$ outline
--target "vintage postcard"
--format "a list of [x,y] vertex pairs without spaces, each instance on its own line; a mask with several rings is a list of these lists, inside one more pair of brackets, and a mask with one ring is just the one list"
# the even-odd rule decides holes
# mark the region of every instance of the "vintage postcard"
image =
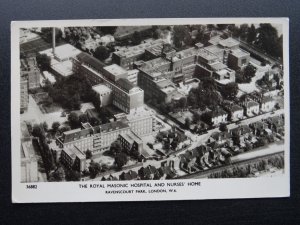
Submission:
[[290,138],[289,131],[289,24],[287,18],[193,18],[189,19],[137,19],[42,21],[16,21],[11,24],[11,92],[12,182],[12,202],[17,203],[44,202],[77,202],[120,201],[221,199],[236,198],[284,197],[290,196],[289,150]]

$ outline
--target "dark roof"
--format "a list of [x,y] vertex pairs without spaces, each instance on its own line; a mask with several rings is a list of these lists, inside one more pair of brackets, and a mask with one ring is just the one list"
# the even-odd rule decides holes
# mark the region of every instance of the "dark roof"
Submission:
[[273,101],[273,98],[269,96],[263,96],[262,101],[260,102],[264,103]]
[[250,130],[249,126],[245,125],[242,125],[240,126],[230,130],[233,135],[244,135],[251,132],[251,128]]
[[235,104],[231,106],[230,110],[233,112],[239,111],[244,109],[242,107]]
[[129,126],[128,124],[122,121],[114,121],[116,122],[112,122],[104,124],[94,127],[94,129],[96,133],[103,132],[109,132],[115,130],[126,128],[130,127]]
[[95,69],[99,71],[102,71],[103,67],[107,66],[102,62],[94,57],[88,54],[88,53],[83,52],[81,53],[76,56],[79,61],[83,63],[89,64],[91,66]]
[[256,102],[254,101],[251,101],[247,102],[247,106],[246,104],[247,108],[249,107],[258,106],[260,105]]
[[163,166],[165,167],[161,167],[158,169],[158,173],[159,172],[161,176],[166,175],[168,176],[166,177],[173,178],[177,175],[176,174],[169,166]]
[[98,111],[94,108],[95,109],[87,109],[86,112],[87,116],[90,117],[99,118],[100,115]]
[[226,132],[216,132],[212,133],[211,137],[215,139],[216,140],[218,140],[219,138],[223,139],[227,139],[230,138],[230,134],[229,133],[225,131]]
[[94,132],[93,128],[88,128],[90,129],[86,129],[80,130],[82,129],[76,129],[64,132],[61,138],[59,139],[64,143],[66,143],[74,141],[76,139],[80,139],[88,136],[93,134]]
[[156,168],[154,166],[150,165],[146,167],[142,167],[138,172],[142,179],[143,178],[150,176],[152,174],[154,174],[158,172]]
[[228,114],[223,110],[224,109],[218,108],[216,109],[211,112],[211,116],[214,117],[226,115]]
[[202,149],[194,148],[194,149],[186,151],[185,153],[180,155],[181,161],[182,163],[186,163],[190,162],[193,158],[202,157],[203,155],[203,151]]
[[252,123],[248,126],[251,127],[253,129],[263,130],[264,129],[267,127],[267,124],[263,122],[259,121]]
[[134,86],[128,79],[124,78],[121,78],[116,81],[116,82],[118,86],[128,92],[133,88],[134,88]]
[[137,179],[138,175],[135,171],[130,170],[130,171],[126,173],[124,171],[119,177],[120,180],[132,180]]
[[268,122],[276,126],[282,126],[284,125],[284,121],[282,117],[280,116],[276,116],[268,118]]

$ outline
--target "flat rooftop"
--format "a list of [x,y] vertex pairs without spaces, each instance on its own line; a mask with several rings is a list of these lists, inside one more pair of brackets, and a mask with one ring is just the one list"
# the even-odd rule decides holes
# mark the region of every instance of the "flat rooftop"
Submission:
[[143,68],[147,69],[148,68],[153,68],[158,67],[164,65],[170,64],[170,61],[167,60],[163,58],[160,57],[152,60],[146,61],[144,65],[143,64]]
[[217,45],[211,45],[207,47],[204,48],[207,50],[211,52],[212,53],[217,54],[224,51],[225,50]]
[[218,71],[226,69],[228,67],[226,65],[220,62],[216,62],[209,65],[211,66],[213,70]]
[[198,49],[194,48],[190,48],[188,49],[187,49],[177,52],[175,56],[172,58],[174,62],[178,61],[179,60],[193,56],[196,56],[198,51]]
[[123,57],[128,58],[139,54],[143,54],[145,51],[145,49],[152,47],[155,45],[160,44],[162,45],[165,42],[161,39],[159,39],[155,40],[151,39],[149,40],[144,40],[140,45],[132,46],[128,46],[119,48],[119,50],[114,52],[114,54],[118,55],[119,57]]
[[51,58],[51,68],[61,75],[62,76],[66,77],[72,75],[73,73],[72,66],[72,62],[70,60],[62,61],[61,62],[56,60],[54,57],[52,60]]
[[141,107],[137,109],[132,111],[128,114],[126,116],[127,120],[129,121],[137,119],[144,118],[152,116],[152,114],[150,110],[146,110],[144,107]]
[[116,64],[111,64],[113,65],[105,66],[103,69],[116,76],[121,75],[125,73],[127,73],[127,71],[118,65]]
[[207,60],[217,60],[218,58],[216,55],[207,50],[202,48],[202,50],[201,48],[198,52],[198,56],[199,56]]
[[92,89],[96,92],[100,94],[109,92],[113,92],[112,91],[110,88],[103,84],[97,84],[99,85],[92,86]]
[[245,51],[241,49],[235,49],[237,50],[233,50],[232,49],[231,54],[238,58],[248,56],[250,56],[250,53]]
[[238,44],[240,43],[236,40],[230,37],[226,39],[224,39],[219,41],[219,45],[221,45],[221,46],[230,48],[236,46],[240,45]]
[[218,36],[215,36],[211,38],[210,39],[208,42],[213,45],[217,45],[221,40],[224,40],[219,36],[221,35],[216,35]]
[[[65,45],[56,46],[55,49],[55,57],[56,57],[61,60],[64,60],[69,58],[74,57],[79,54],[81,53],[81,51],[70,44],[63,44]],[[43,51],[38,52],[41,54],[46,54],[47,56],[54,57],[53,53],[53,49],[51,48],[48,49]]]

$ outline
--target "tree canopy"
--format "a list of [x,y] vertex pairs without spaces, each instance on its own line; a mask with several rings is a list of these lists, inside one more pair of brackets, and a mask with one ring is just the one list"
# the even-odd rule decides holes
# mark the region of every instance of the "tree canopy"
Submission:
[[115,163],[117,166],[117,167],[121,169],[128,161],[127,155],[125,153],[121,152],[120,154],[116,155],[115,159]]
[[233,82],[227,84],[222,87],[221,88],[221,93],[224,98],[229,100],[233,100],[235,99],[238,92],[238,87],[237,83]]
[[83,76],[75,74],[71,76],[63,79],[59,79],[53,86],[49,87],[49,95],[53,100],[55,102],[60,104],[64,108],[70,110],[79,110],[81,102],[93,102],[95,105],[95,109],[100,108],[100,104],[101,104],[99,95],[92,89],[92,86],[88,80]]
[[37,63],[39,67],[42,71],[48,70],[50,69],[51,59],[50,57],[45,54],[37,54],[36,59]]
[[94,57],[102,61],[106,60],[110,55],[110,53],[108,49],[104,46],[101,46],[97,47],[94,53]]
[[100,172],[101,171],[101,167],[99,163],[92,161],[91,162],[89,168],[89,170],[91,178],[95,178]]
[[112,143],[110,147],[110,153],[115,156],[121,153],[122,151],[122,147],[120,141],[117,140],[113,142]]

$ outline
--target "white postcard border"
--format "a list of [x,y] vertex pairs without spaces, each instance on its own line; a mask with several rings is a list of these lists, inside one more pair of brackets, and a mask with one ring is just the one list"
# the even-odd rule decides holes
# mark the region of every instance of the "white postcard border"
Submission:
[[[289,27],[288,18],[211,18],[159,19],[114,19],[92,20],[66,20],[32,21],[15,21],[11,23],[11,123],[12,189],[12,200],[14,203],[47,202],[87,202],[110,201],[132,201],[175,200],[218,199],[243,198],[284,197],[290,196],[290,117],[289,109],[290,105],[289,98],[290,94],[289,85]],[[61,183],[57,182],[29,183],[38,185],[38,189],[26,189],[26,183],[20,183],[20,108],[20,69],[19,28],[34,27],[50,27],[54,26],[58,27],[69,26],[119,26],[158,25],[163,25],[204,24],[225,24],[232,23],[238,24],[247,23],[275,23],[282,24],[283,28],[284,71],[285,125],[285,171],[284,176],[268,178],[241,178],[219,179],[160,180],[158,181],[130,181],[126,182],[122,181],[88,182],[67,182]],[[154,188],[144,187],[147,193],[117,194],[105,194],[106,189],[100,188],[80,188],[79,185],[104,184],[104,185],[113,184],[136,184],[159,183],[166,185],[180,182],[186,183],[184,187],[181,186],[173,187],[177,192],[170,193],[149,193],[148,190],[153,189],[162,189],[158,187]],[[201,182],[200,186],[188,186],[187,182]],[[129,187],[129,188],[108,189],[111,190],[131,190],[142,189]],[[172,189],[172,187],[168,187],[165,189]]]

